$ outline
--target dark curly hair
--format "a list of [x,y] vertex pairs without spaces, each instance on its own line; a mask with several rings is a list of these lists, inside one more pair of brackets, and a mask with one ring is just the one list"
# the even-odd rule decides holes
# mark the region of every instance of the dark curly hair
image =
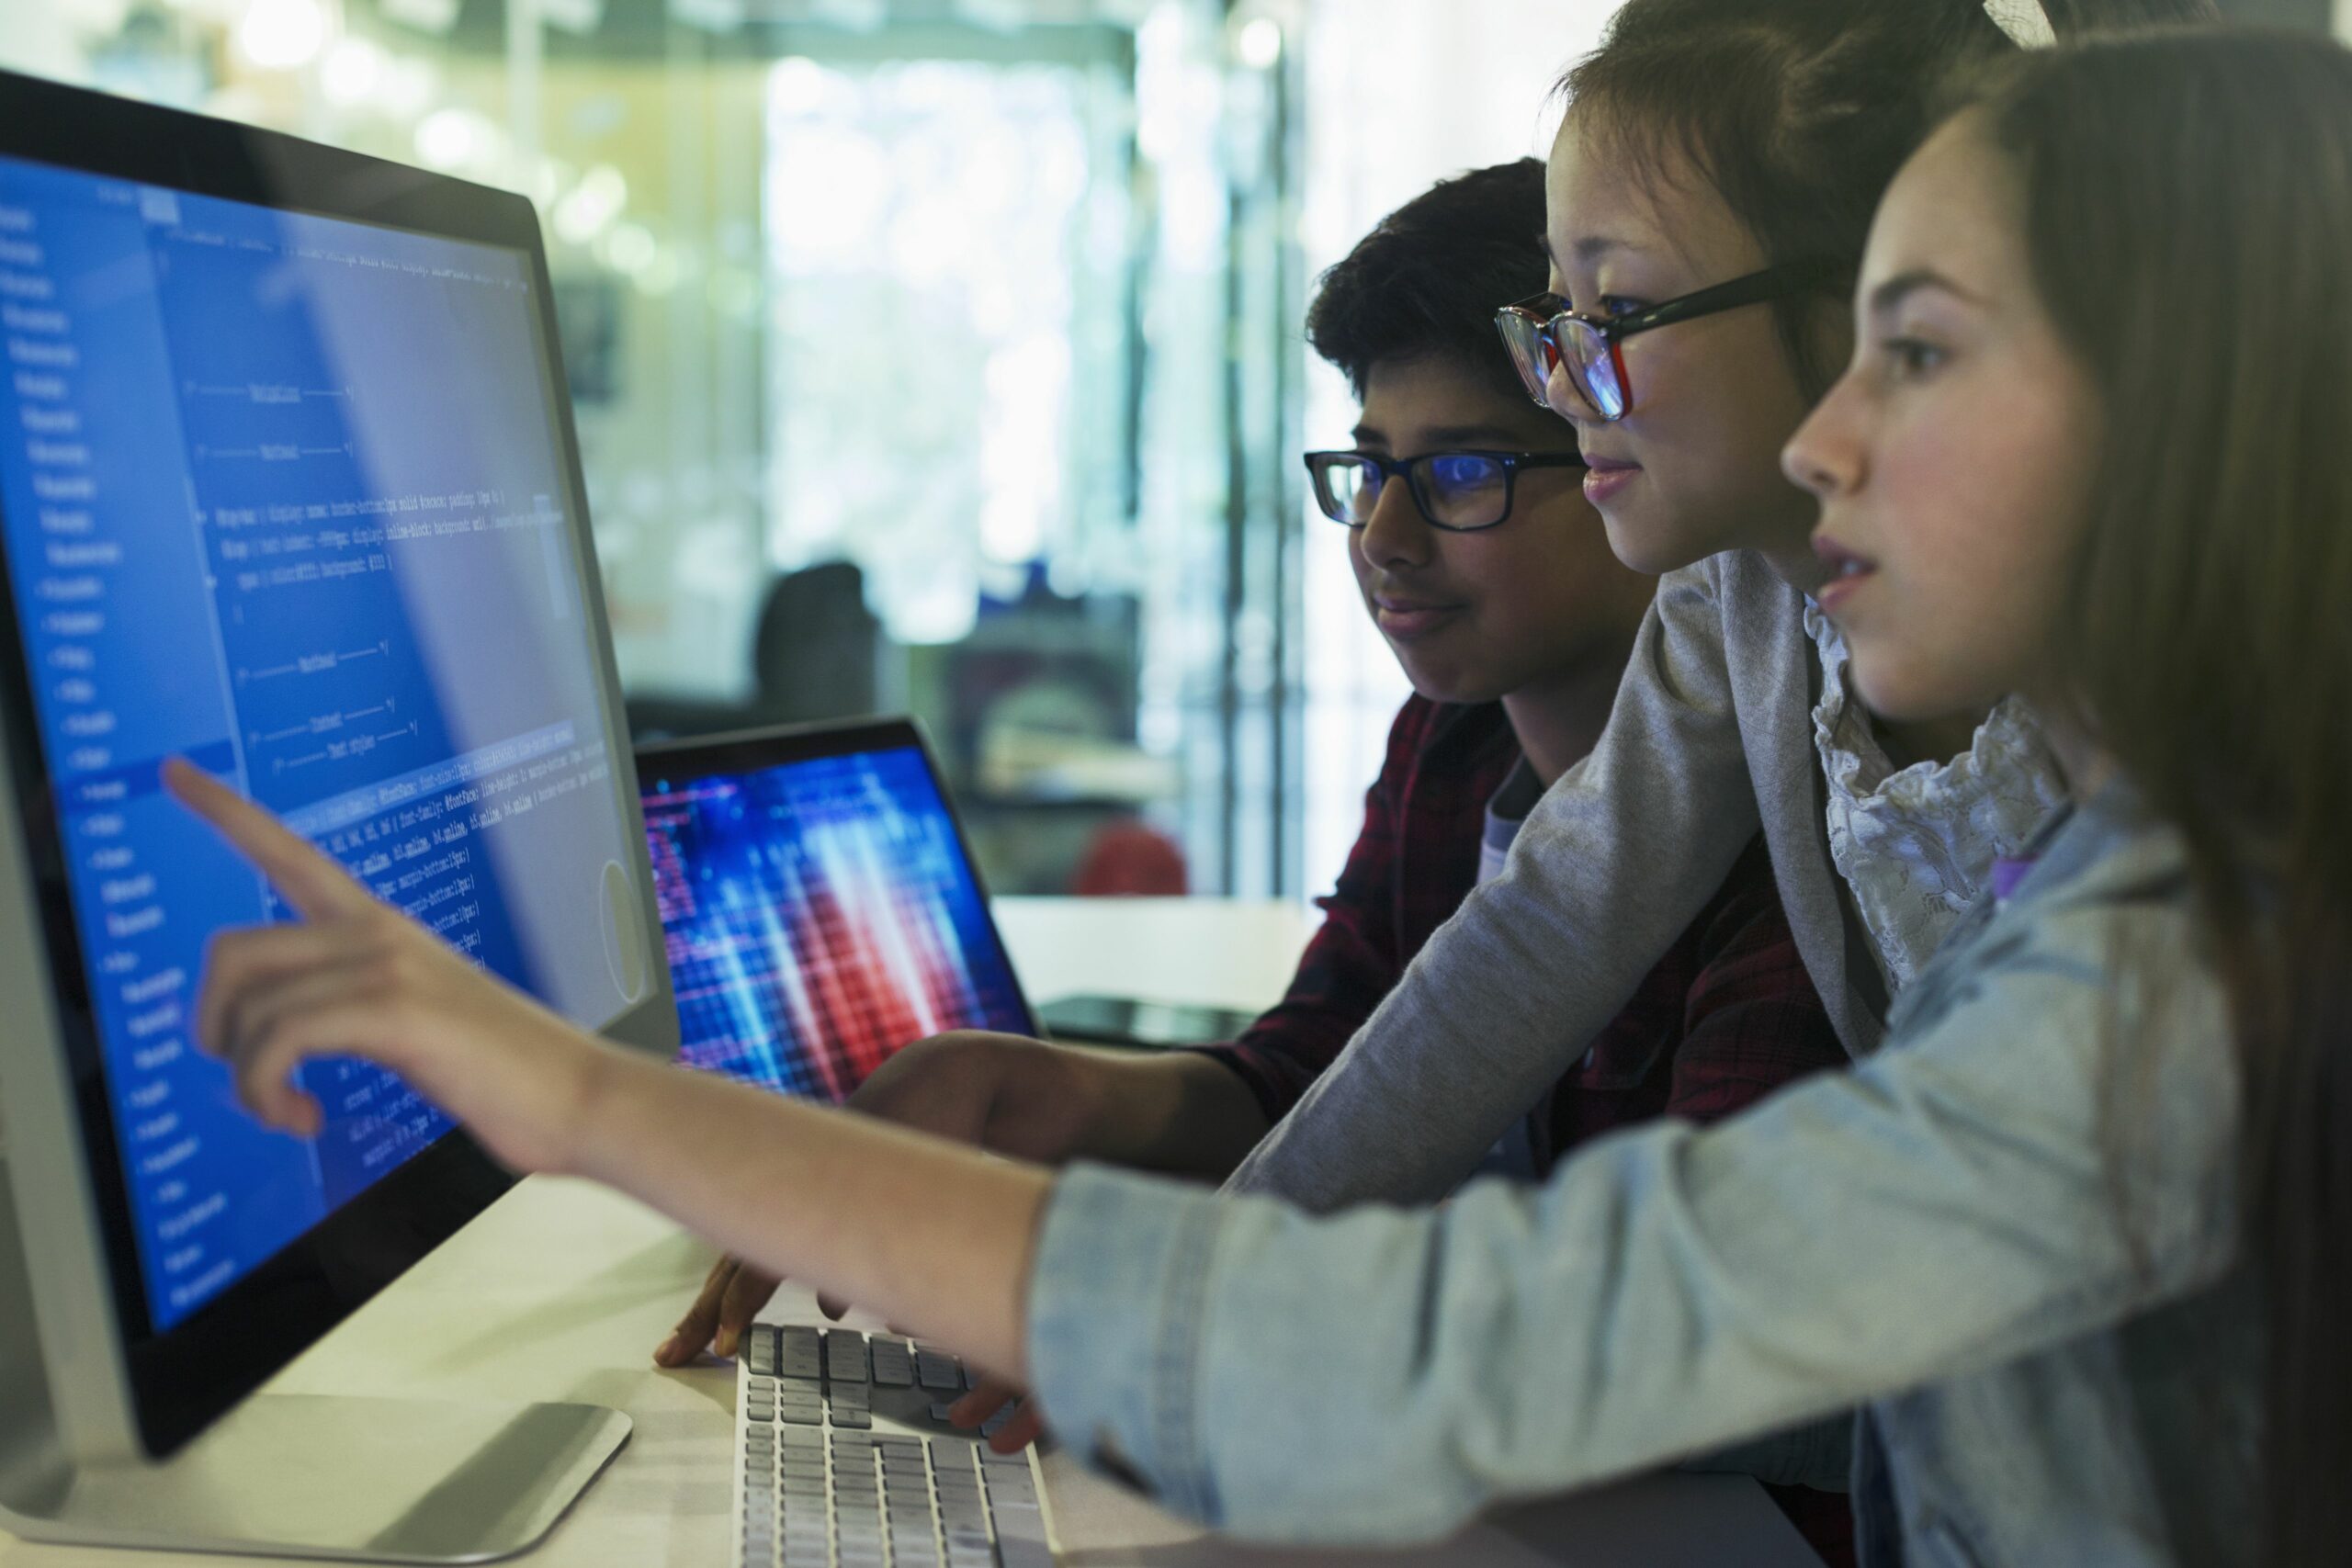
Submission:
[[1545,223],[1544,164],[1530,158],[1448,178],[1387,216],[1343,259],[1322,276],[1306,320],[1307,339],[1319,355],[1347,375],[1360,398],[1375,366],[1436,356],[1468,369],[1514,397],[1523,396],[1518,374],[1493,325],[1498,308],[1544,289],[1549,267],[1539,240]]

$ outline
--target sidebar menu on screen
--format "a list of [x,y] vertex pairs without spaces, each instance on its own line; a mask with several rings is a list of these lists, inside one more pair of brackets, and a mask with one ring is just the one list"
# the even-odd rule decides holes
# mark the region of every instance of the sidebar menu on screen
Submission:
[[156,770],[172,754],[227,774],[236,767],[232,714],[220,678],[219,640],[189,484],[178,464],[154,456],[179,450],[178,421],[137,190],[62,173],[0,163],[0,331],[7,376],[0,404],[15,461],[0,461],[8,565],[130,1192],[155,1325],[166,1328],[326,1212],[311,1147],[264,1130],[237,1109],[221,1070],[196,1054],[189,1026],[209,931],[268,918],[266,889],[203,826],[160,793]]

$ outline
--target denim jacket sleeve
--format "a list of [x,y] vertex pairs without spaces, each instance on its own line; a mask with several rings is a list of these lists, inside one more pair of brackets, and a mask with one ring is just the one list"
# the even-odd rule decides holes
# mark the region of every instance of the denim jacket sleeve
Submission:
[[[1596,1142],[1536,1190],[1480,1183],[1436,1210],[1362,1207],[1319,1218],[1266,1198],[1224,1196],[1089,1168],[1064,1176],[1042,1224],[1028,1300],[1032,1380],[1057,1430],[1078,1450],[1117,1458],[1172,1507],[1232,1534],[1278,1540],[1396,1540],[1440,1538],[1491,1501],[1597,1483],[1792,1427],[1879,1395],[2004,1362],[2105,1326],[2219,1277],[2230,1258],[2237,1085],[2219,991],[2189,949],[2178,900],[2084,897],[1995,920],[1937,986],[1923,979],[1901,1039],[1851,1072],[1818,1076],[1713,1129],[1663,1122]],[[2153,981],[2119,986],[2109,969],[2120,952]]]

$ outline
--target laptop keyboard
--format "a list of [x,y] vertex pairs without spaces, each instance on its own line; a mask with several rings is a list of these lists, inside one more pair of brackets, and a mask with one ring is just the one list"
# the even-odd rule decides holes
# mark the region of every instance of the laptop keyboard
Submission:
[[749,1330],[738,1363],[738,1562],[745,1568],[1052,1568],[1040,1478],[1031,1452],[999,1456],[978,1440],[1010,1418],[1008,1409],[978,1434],[950,1428],[944,1413],[971,1381],[956,1358],[929,1347],[849,1330],[759,1325]]

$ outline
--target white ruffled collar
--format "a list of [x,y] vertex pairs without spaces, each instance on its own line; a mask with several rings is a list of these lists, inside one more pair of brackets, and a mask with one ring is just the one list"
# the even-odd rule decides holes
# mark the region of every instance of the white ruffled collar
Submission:
[[1822,692],[1813,714],[1815,743],[1826,784],[1826,825],[1833,861],[1849,887],[1890,987],[1898,988],[1914,976],[1986,885],[1994,861],[2019,855],[2066,797],[2056,759],[2030,705],[2014,695],[1997,704],[1977,728],[1967,752],[1894,769],[1849,682],[1848,649],[1838,628],[1808,600],[1804,617],[1821,666]]
[[[1997,702],[1974,732],[1969,750],[1945,761],[1923,760],[1896,771],[1878,738],[1870,716],[1849,687],[1849,654],[1838,628],[1807,598],[1804,624],[1816,649],[1822,673],[1822,694],[1813,715],[1815,740],[1832,791],[1860,806],[1917,818],[1951,816],[1954,807],[1975,802],[1997,783],[2007,786],[2021,774],[2057,777],[2057,762],[2032,707],[2015,694]],[[2005,857],[2018,855],[2041,828],[2046,810],[1996,850]]]

